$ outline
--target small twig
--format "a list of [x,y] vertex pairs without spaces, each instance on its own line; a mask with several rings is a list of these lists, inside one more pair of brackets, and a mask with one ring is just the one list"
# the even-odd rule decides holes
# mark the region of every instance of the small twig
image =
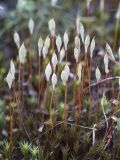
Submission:
[[[107,129],[106,127],[106,130],[105,135],[107,134],[108,127],[108,123],[106,114],[105,113],[104,106],[105,94],[105,90],[103,93],[102,105],[102,109],[105,120]],[[106,137],[107,136],[105,136],[105,137]]]
[[[112,77],[106,78],[102,80],[98,81],[100,82],[95,82],[90,85],[92,87],[105,82],[106,81],[117,79],[119,79],[120,77],[120,76],[115,76],[117,77]],[[88,88],[89,90],[89,86],[85,88],[84,90],[85,92]]]
[[110,137],[107,142],[101,154],[100,153],[100,158],[99,156],[98,160],[101,160],[101,157],[106,149],[110,142],[112,137]]
[[93,127],[94,127],[94,128],[92,132],[93,132],[92,135],[93,140],[92,145],[96,144],[95,143],[95,135],[96,127],[95,129],[96,125],[95,123]]
[[[77,124],[64,121],[62,121],[60,122],[55,125],[54,125],[52,129],[55,128],[60,125],[64,123],[66,124],[75,126],[81,128],[91,130],[95,129],[93,130],[98,130],[96,128],[88,127],[80,125]],[[36,139],[41,137],[46,133],[49,131],[51,131],[51,128],[47,130],[42,134],[38,137],[30,141],[35,141]],[[46,124],[44,123],[40,124],[42,125]]]

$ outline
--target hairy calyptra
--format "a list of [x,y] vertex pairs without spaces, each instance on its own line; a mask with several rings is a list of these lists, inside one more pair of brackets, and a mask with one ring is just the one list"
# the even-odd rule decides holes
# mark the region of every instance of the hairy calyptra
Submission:
[[55,21],[53,18],[49,20],[48,24],[49,30],[52,36],[54,37],[55,35],[55,30],[56,26]]
[[41,56],[43,46],[44,42],[42,38],[40,37],[38,41],[38,48],[39,56]]
[[63,38],[65,49],[66,50],[67,50],[67,46],[69,41],[68,33],[66,32],[65,31]]
[[53,90],[54,90],[57,83],[57,76],[54,72],[51,79],[52,81]]
[[62,45],[62,40],[59,34],[58,35],[56,39],[56,44],[58,51],[59,53],[60,51],[60,49]]
[[101,77],[101,74],[99,68],[97,67],[95,72],[96,80],[99,81]]
[[17,46],[18,50],[20,47],[20,38],[18,32],[15,31],[14,34],[14,41]]
[[25,59],[26,57],[27,51],[25,47],[24,43],[23,43],[20,48],[19,51],[19,59],[21,64],[24,64],[25,63]]
[[52,68],[49,62],[45,69],[46,80],[49,81],[50,77],[52,73]]
[[31,18],[30,17],[28,24],[29,31],[32,36],[33,33],[35,24],[34,23],[33,19]]

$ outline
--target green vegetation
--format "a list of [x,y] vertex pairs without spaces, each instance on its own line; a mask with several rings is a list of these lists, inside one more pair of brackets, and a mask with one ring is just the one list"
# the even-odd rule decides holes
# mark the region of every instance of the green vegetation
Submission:
[[[80,2],[75,1],[73,6],[72,0],[68,1],[57,1],[53,0],[48,3],[46,0],[36,1],[31,0],[27,1],[18,1],[16,9],[10,12],[10,13],[3,22],[3,27],[0,31],[1,36],[6,35],[6,39],[11,36],[14,41],[11,41],[10,44],[14,45],[13,50],[15,54],[6,60],[4,56],[0,56],[0,92],[1,96],[0,101],[0,159],[5,160],[65,160],[89,160],[106,160],[119,159],[120,155],[120,98],[120,40],[119,38],[120,32],[119,28],[120,24],[120,6],[115,8],[115,14],[110,17],[104,5],[104,0],[101,0],[98,6],[94,1]],[[80,10],[80,14],[75,12],[77,5]],[[92,11],[97,5],[98,11]],[[7,47],[7,44],[3,44],[1,48]],[[4,52],[0,50],[1,55]]]

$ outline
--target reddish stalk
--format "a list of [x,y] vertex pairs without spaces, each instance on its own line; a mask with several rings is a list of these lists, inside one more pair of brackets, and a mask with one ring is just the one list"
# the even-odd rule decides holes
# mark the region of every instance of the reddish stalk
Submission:
[[58,65],[57,74],[56,72],[57,77],[58,77],[60,69],[60,52],[58,52]]
[[56,37],[52,36],[52,56],[53,56],[55,45],[55,38]]
[[39,95],[41,96],[41,93],[43,89],[44,83],[45,71],[45,66],[43,61],[43,81],[42,79],[40,87],[40,91]]
[[[52,102],[54,93],[54,89],[52,89],[52,92],[50,102],[50,115],[51,115],[52,109]],[[54,111],[55,113],[55,109],[54,107]],[[50,116],[51,121],[52,119]]]
[[[18,115],[20,126],[21,131],[22,129],[22,125],[23,127],[25,132],[29,140],[31,140],[30,136],[29,135],[23,122],[22,114],[21,109],[21,105],[20,96],[21,98],[20,89],[20,78],[21,80],[20,76],[21,78],[20,73],[19,71],[19,78],[18,91],[18,96],[17,98],[15,91],[15,87],[14,90],[14,94],[16,98],[16,102],[18,107]],[[19,69],[20,71],[20,66]]]
[[77,73],[77,69],[78,63],[76,63],[75,70],[75,77],[74,82],[73,95],[73,105],[75,101],[76,91],[76,81]]
[[19,114],[18,112],[20,122],[19,126],[20,124],[20,129],[22,129],[22,124],[21,120],[22,122],[21,112],[22,114],[21,109],[21,62],[19,66],[19,71],[18,84],[18,110]]
[[113,52],[115,52],[117,44],[117,42],[119,38],[118,39],[119,35],[119,20],[117,19],[115,28],[114,39],[113,48]]
[[64,102],[64,111],[65,119],[67,122],[67,109],[66,105],[67,99],[67,84],[65,85],[65,89]]
[[119,102],[120,98],[120,89],[119,89],[117,98]]
[[[85,92],[84,94],[85,82],[85,68],[83,66],[82,79],[82,104],[84,100],[84,96]],[[85,61],[84,59],[85,63],[85,67],[87,63],[86,64],[87,60],[87,54],[85,52]]]
[[[91,87],[91,67],[92,59],[90,59],[90,65],[89,72],[88,76],[89,82],[88,86],[89,90],[91,103],[92,103],[94,99],[93,99]],[[90,121],[90,116],[91,104],[90,106],[88,112],[88,118]],[[88,63],[87,64],[88,66]]]
[[61,69],[59,61],[58,62],[58,69],[56,74],[57,76],[58,77],[60,70]]
[[83,66],[82,73],[82,86],[81,90],[82,94],[81,93],[82,102],[81,102],[83,105],[84,97],[84,68]]
[[[55,101],[54,102],[54,106],[56,110],[56,107],[58,103],[57,104],[58,100],[58,96],[59,84],[57,82],[56,87],[56,92],[57,96],[55,97],[57,97]],[[61,68],[59,59],[60,59],[58,55],[58,69],[56,75],[58,77],[59,77],[59,73]]]
[[65,53],[66,51],[66,63],[68,60],[68,54],[67,56],[68,52],[66,48]]
[[[117,99],[119,103],[120,97],[120,89],[118,90],[118,94]],[[116,112],[118,109],[118,105],[116,105],[116,110],[115,108]]]
[[22,63],[21,68],[21,77],[22,87],[22,91],[21,96],[22,94],[22,99],[21,99],[23,107],[24,107],[24,65]]
[[[12,109],[11,101],[12,103],[12,98],[10,98],[10,114],[9,112],[10,116],[10,132],[9,130],[10,136],[10,141],[11,151],[12,149],[12,111],[11,107]],[[10,91],[10,96],[11,94],[11,89]]]
[[98,94],[97,96],[98,98],[96,109],[96,124],[98,127],[99,115],[99,82],[97,86]]
[[49,81],[47,81],[46,91],[45,92],[45,96],[43,104],[44,110],[43,111],[43,115],[42,122],[44,122],[44,114],[46,107],[46,103],[48,95],[48,93]]
[[[30,50],[28,53],[29,65],[29,71],[30,75],[29,79],[30,77],[29,86],[29,91],[31,88],[33,76],[33,72],[32,63],[32,58]],[[32,51],[32,39],[30,39],[30,48]]]
[[[119,88],[117,99],[118,99],[118,103],[120,99],[120,89]],[[117,103],[115,111],[116,110],[117,112],[118,108],[118,105]]]
[[38,98],[37,102],[38,106],[38,111],[40,108],[40,65],[41,59],[39,55],[39,60],[38,73],[39,78],[38,79]]
[[33,75],[32,61],[32,58],[30,52],[28,53],[29,65],[29,74],[30,72],[29,79],[29,85],[28,83],[29,86],[29,90],[31,90],[32,81]]
[[114,100],[114,80],[112,80],[112,89],[113,87],[112,92],[112,97]]
[[90,74],[91,68],[91,61],[90,63],[90,67],[89,69],[88,59],[86,59],[87,66],[88,78],[88,83],[90,96],[91,101],[91,103],[93,99],[90,85],[91,77],[91,72]]
[[[15,94],[14,81],[13,84],[13,89],[14,90],[10,89],[10,94],[13,98],[13,107],[12,104],[12,98],[10,98],[10,147],[11,145],[10,151],[11,153],[12,152],[13,146],[13,124],[14,110],[15,98]],[[10,152],[10,157],[11,155],[11,154]]]
[[78,98],[79,105],[78,112],[78,116],[77,123],[80,124],[80,120],[81,108],[81,83],[79,83]]

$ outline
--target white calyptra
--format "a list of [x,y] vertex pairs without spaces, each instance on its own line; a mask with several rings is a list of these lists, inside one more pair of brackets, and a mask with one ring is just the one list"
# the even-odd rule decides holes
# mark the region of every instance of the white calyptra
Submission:
[[54,51],[52,58],[52,63],[54,71],[55,71],[56,66],[58,63],[57,56],[55,52]]
[[104,59],[105,71],[106,74],[109,73],[108,64],[108,57],[107,52],[104,56]]
[[50,45],[50,37],[48,35],[45,40],[44,45],[47,46],[45,47],[49,49]]
[[46,79],[48,82],[52,73],[52,68],[49,62],[48,65],[47,64],[45,71]]
[[10,90],[14,79],[13,75],[10,70],[9,71],[5,79],[5,80],[7,83]]
[[119,2],[119,6],[117,11],[115,17],[117,20],[120,20],[120,4]]
[[44,60],[45,59],[47,54],[48,54],[48,48],[44,45],[42,51],[42,55]]
[[79,82],[81,82],[82,74],[82,64],[80,62],[77,69],[77,74]]
[[81,38],[83,43],[84,43],[84,28],[82,23],[80,23],[80,25],[79,29]]
[[15,66],[12,60],[10,62],[10,69],[12,76],[13,74],[13,79],[15,79]]
[[79,52],[78,48],[74,48],[74,56],[77,63],[78,61],[79,56]]
[[85,39],[84,45],[85,47],[85,53],[87,53],[88,48],[90,44],[90,36],[88,34]]
[[64,68],[64,69],[69,77],[70,74],[70,69],[67,63]]
[[53,7],[56,6],[56,5],[58,1],[59,0],[51,0],[51,4]]
[[54,90],[57,83],[57,77],[55,73],[53,73],[52,78],[52,82],[53,90]]
[[19,51],[19,59],[21,64],[24,64],[25,62],[26,55],[27,53],[24,43],[23,43],[20,48]]
[[66,32],[65,31],[63,39],[65,48],[65,50],[67,50],[67,46],[69,41],[68,33]]
[[87,3],[86,4],[88,10],[90,8],[90,4],[92,0],[87,0]]
[[66,85],[66,84],[68,80],[68,75],[66,71],[67,70],[63,70],[61,74],[61,79],[64,85]]
[[26,6],[27,4],[27,0],[18,0],[17,4],[17,8],[20,9]]
[[106,50],[108,54],[109,54],[113,61],[114,60],[115,62],[115,56],[114,58],[113,52],[109,44],[106,42]]
[[63,47],[60,52],[60,63],[61,63],[65,56],[65,51]]
[[39,56],[41,56],[41,52],[43,47],[44,42],[42,38],[40,37],[38,41],[38,48]]
[[75,38],[75,47],[78,48],[79,52],[80,50],[80,39],[77,35]]
[[93,52],[95,48],[95,39],[93,38],[91,42],[90,49],[90,54],[91,60],[93,56]]
[[101,77],[101,74],[99,68],[97,67],[95,72],[96,80],[99,81]]
[[104,56],[104,64],[107,65],[108,65],[108,57],[107,52]]
[[55,35],[55,30],[56,26],[55,21],[53,18],[49,20],[48,24],[49,30],[52,36],[54,37]]
[[20,38],[18,32],[15,31],[14,34],[14,41],[17,46],[18,50],[20,47]]
[[35,24],[34,23],[33,19],[31,18],[30,17],[28,24],[28,28],[31,35],[33,34]]
[[78,13],[76,20],[76,25],[77,33],[79,36],[80,32],[80,17]]
[[58,51],[59,53],[60,51],[60,49],[62,45],[62,41],[60,36],[59,33],[56,39],[56,44]]
[[104,11],[104,7],[105,3],[104,0],[101,0],[100,3],[100,10],[103,11]]

